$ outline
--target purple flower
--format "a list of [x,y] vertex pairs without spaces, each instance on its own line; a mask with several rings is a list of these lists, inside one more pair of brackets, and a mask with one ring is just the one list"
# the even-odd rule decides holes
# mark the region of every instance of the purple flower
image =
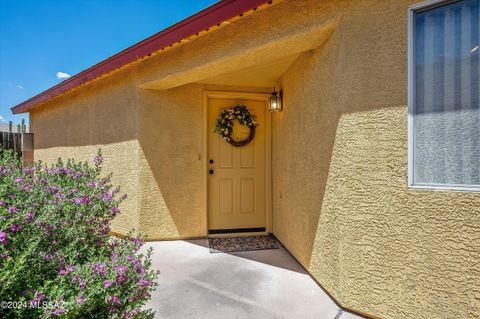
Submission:
[[34,215],[33,212],[28,212],[26,215],[27,219],[29,219],[29,220],[33,218]]
[[110,195],[108,192],[106,192],[103,197],[103,200],[106,202],[110,202],[112,199],[111,193]]
[[125,282],[126,280],[126,278],[124,274],[119,274],[118,276],[117,274],[116,281],[117,284],[121,284]]
[[137,251],[144,243],[141,237],[139,237],[141,236],[137,237],[133,239],[133,243],[137,246]]
[[110,305],[117,304],[121,304],[121,301],[119,297],[115,296],[111,296],[108,302]]
[[118,207],[115,206],[111,208],[112,216],[113,216],[115,217],[120,211]]
[[85,290],[86,288],[86,282],[84,281],[83,280],[80,284],[80,289]]
[[80,205],[83,204],[90,204],[91,202],[91,200],[87,197],[89,196],[85,195],[81,197],[75,199],[75,202]]
[[2,255],[1,253],[1,257],[4,261],[5,260],[8,258],[8,254],[4,253]]
[[16,232],[20,231],[21,228],[19,224],[13,223],[12,225],[11,223],[10,229],[12,233],[16,233]]
[[19,211],[20,210],[12,206],[11,206],[9,207],[8,207],[7,211],[10,213],[15,213]]
[[21,177],[17,177],[14,181],[15,183],[19,183],[23,181],[23,178]]
[[96,184],[94,184],[96,183],[91,181],[87,183],[88,187],[92,187],[91,188],[95,187]]
[[94,272],[96,272],[98,275],[103,276],[105,275],[106,271],[105,264],[103,263],[99,263],[101,264],[94,264],[93,268]]
[[[99,231],[99,234],[104,235],[109,233],[110,232],[110,228],[108,227],[104,228]],[[104,244],[103,241],[98,241],[97,244],[98,246],[102,246]]]
[[4,206],[5,204],[5,202],[0,200],[0,206]]
[[149,281],[147,281],[143,279],[142,278],[139,282],[139,285],[143,287],[145,287],[149,285],[150,284]]
[[74,284],[78,282],[79,278],[76,274],[75,276],[72,277],[71,282]]
[[104,283],[104,287],[107,288],[108,288],[112,286],[112,282],[109,280],[105,280]]
[[47,187],[47,191],[49,194],[53,194],[57,192],[58,190],[58,188],[53,186],[49,186]]
[[4,245],[6,245],[8,243],[7,239],[7,235],[6,233],[2,231],[1,233],[0,231],[0,243]]
[[93,162],[96,166],[98,166],[102,163],[104,159],[103,156],[99,155],[98,155],[94,157]]
[[136,273],[140,274],[144,272],[145,271],[143,267],[141,266],[137,266],[136,269]]
[[39,302],[40,301],[44,300],[44,296],[40,291],[36,290],[35,289],[36,295],[35,293],[35,298],[34,300]]
[[65,312],[65,310],[58,308],[56,309],[52,312],[52,316],[58,316],[56,315],[60,316],[64,314]]
[[75,266],[74,265],[70,265],[67,269],[68,272],[73,272],[75,270]]
[[123,266],[115,266],[115,268],[117,272],[117,274],[121,274],[120,275],[124,274],[126,270],[126,266],[122,265]]
[[81,304],[85,301],[85,297],[83,295],[79,295],[77,298],[76,302],[78,303],[76,304]]
[[134,258],[132,255],[128,255],[126,258],[128,261],[132,261]]

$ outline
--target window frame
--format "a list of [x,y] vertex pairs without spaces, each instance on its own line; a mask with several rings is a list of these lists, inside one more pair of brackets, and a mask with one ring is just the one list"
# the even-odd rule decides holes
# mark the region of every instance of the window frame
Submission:
[[415,49],[414,45],[415,41],[415,14],[421,12],[436,8],[463,0],[428,0],[423,2],[413,5],[408,8],[408,169],[407,178],[408,188],[412,189],[425,190],[447,191],[458,192],[480,192],[480,186],[473,186],[458,184],[419,184],[414,183],[414,129],[415,93]]

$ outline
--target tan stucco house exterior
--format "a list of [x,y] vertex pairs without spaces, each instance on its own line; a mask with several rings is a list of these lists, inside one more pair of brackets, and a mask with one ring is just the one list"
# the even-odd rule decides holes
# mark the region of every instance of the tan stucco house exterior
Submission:
[[[391,0],[338,1],[334,0],[225,0],[90,68],[12,109],[14,113],[30,112],[31,129],[35,137],[35,159],[50,162],[59,157],[89,160],[101,146],[106,159],[105,170],[113,172],[115,180],[129,196],[112,228],[120,235],[133,228],[148,235],[153,240],[205,237],[214,229],[254,229],[272,233],[342,307],[375,318],[480,318],[480,195],[478,143],[480,128],[479,93],[478,4],[476,0],[443,1]],[[212,131],[219,111],[239,104],[248,106],[259,122],[254,141],[245,147],[233,147]],[[272,89],[283,92],[283,111],[268,113]],[[450,97],[461,99],[454,111],[446,112]],[[449,55],[460,58],[456,69]],[[468,130],[468,134],[453,134],[459,129]],[[449,127],[441,134],[435,131],[439,127]],[[445,107],[438,110],[439,96]]]

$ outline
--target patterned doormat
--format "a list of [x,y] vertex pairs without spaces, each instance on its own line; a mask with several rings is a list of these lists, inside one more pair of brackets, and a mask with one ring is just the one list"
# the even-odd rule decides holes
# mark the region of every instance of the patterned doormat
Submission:
[[235,252],[249,251],[258,250],[277,249],[279,248],[277,242],[274,237],[266,235],[261,235],[257,236],[230,237],[218,238],[210,238],[209,241],[210,253]]

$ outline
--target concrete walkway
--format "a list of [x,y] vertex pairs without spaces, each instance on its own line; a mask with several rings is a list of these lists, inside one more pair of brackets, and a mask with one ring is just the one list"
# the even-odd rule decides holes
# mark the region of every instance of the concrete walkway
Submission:
[[159,285],[148,306],[157,312],[155,318],[172,318],[185,319],[196,318],[223,319],[246,318],[275,318],[356,319],[361,318],[342,311],[335,304],[283,247],[279,249],[232,253],[210,253],[207,239],[200,240],[151,242],[146,244],[146,248],[154,247],[153,266],[160,270]]

